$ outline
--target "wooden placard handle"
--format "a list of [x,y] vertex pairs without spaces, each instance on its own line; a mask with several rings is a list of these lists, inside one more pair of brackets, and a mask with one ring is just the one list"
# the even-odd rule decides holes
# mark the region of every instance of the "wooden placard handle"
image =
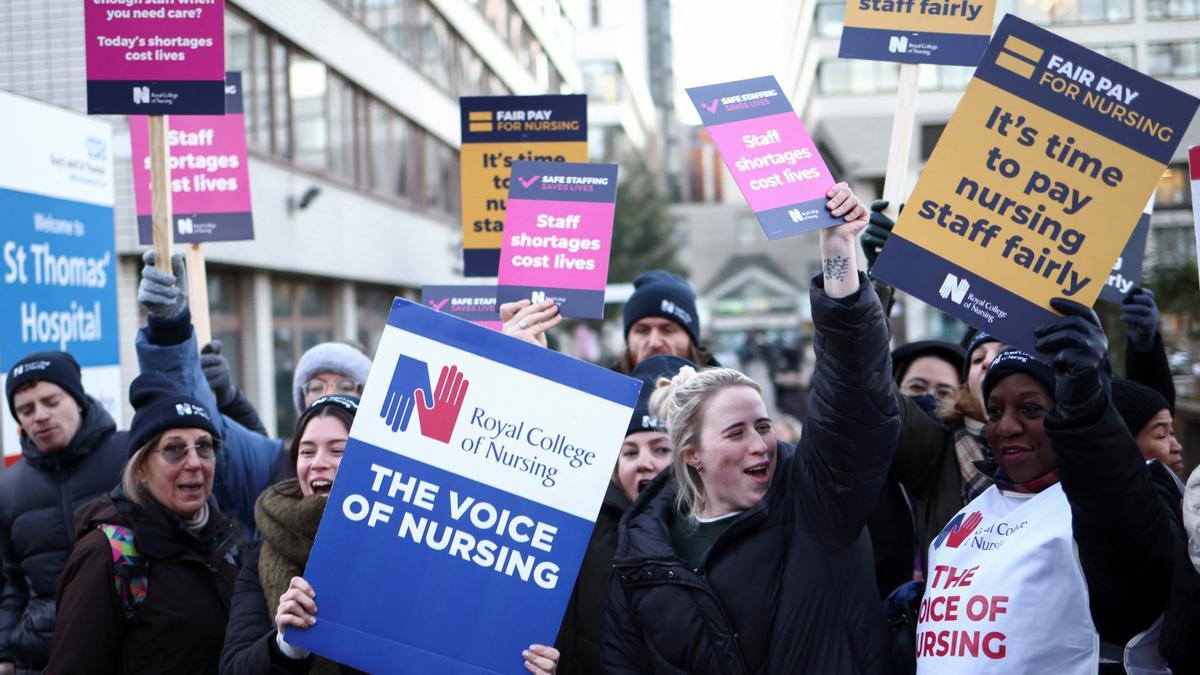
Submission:
[[207,279],[205,258],[200,243],[193,243],[186,246],[185,259],[188,281],[188,302],[190,310],[198,347],[202,348],[211,341],[212,337],[207,286]]
[[919,64],[902,63],[900,69],[897,90],[897,103],[893,121],[882,198],[890,202],[884,212],[895,221],[898,217],[899,206],[906,196],[906,192],[918,88]]
[[151,181],[152,221],[152,234],[157,268],[172,275],[171,259],[173,244],[173,227],[168,135],[169,123],[166,115],[151,115],[148,123]]

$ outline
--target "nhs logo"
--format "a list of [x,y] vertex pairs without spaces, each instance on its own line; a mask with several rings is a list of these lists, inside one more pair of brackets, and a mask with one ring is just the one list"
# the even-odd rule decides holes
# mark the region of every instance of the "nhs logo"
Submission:
[[965,278],[960,280],[955,274],[947,274],[939,290],[939,294],[942,299],[949,299],[953,302],[961,305],[969,289],[970,285],[969,281]]
[[908,40],[907,36],[900,35],[898,36],[890,36],[888,44],[888,52],[891,53],[905,54],[908,50]]
[[148,86],[136,86],[132,88],[132,98],[134,104],[150,104],[150,91]]

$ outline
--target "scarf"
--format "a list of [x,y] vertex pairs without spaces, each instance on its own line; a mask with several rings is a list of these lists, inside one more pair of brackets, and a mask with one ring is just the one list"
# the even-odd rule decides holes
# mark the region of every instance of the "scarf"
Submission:
[[954,446],[962,480],[962,496],[964,504],[968,504],[992,484],[992,480],[978,468],[977,463],[988,460],[990,453],[985,452],[983,436],[984,423],[968,417],[963,417],[963,427],[954,431]]
[[[288,590],[292,576],[302,576],[328,498],[314,495],[302,496],[297,479],[291,479],[275,484],[264,491],[255,504],[255,521],[263,537],[258,566],[259,577],[262,585],[269,615],[273,623],[278,607],[280,596]],[[315,674],[340,673],[340,665],[315,655],[309,672]]]

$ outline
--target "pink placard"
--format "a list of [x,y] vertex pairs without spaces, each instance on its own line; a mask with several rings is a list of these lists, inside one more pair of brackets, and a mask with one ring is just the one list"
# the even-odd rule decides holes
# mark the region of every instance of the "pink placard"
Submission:
[[752,210],[758,212],[823,198],[834,182],[813,141],[798,117],[792,111],[708,127],[708,132]]
[[211,80],[224,78],[224,13],[223,0],[134,0],[118,3],[101,0],[84,0],[87,80]]

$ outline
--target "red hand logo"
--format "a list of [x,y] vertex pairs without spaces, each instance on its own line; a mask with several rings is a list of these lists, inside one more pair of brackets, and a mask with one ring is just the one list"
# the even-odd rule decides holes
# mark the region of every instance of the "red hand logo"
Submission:
[[[974,512],[962,522],[950,531],[947,541],[947,545],[952,548],[957,548],[971,533],[980,523],[982,519],[980,512]],[[424,425],[423,417],[422,419],[422,425]]]
[[443,366],[436,387],[433,402],[426,401],[424,391],[420,389],[416,390],[417,405],[422,435],[445,443],[449,443],[470,382],[465,379],[456,366]]

